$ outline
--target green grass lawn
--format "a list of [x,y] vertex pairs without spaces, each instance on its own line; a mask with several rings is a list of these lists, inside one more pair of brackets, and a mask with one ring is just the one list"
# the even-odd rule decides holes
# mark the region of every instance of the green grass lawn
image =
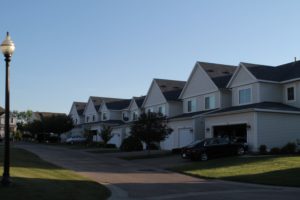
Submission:
[[[10,187],[7,188],[0,185],[0,195],[1,199],[14,200],[26,199],[31,200],[94,200],[107,199],[110,195],[110,191],[103,186],[95,182],[89,180],[71,171],[56,166],[44,161],[35,155],[25,150],[12,148],[11,153],[11,175],[13,183]],[[1,176],[3,171],[3,146],[0,145],[0,170]]]
[[211,160],[204,162],[191,162],[191,164],[179,167],[173,168],[172,170],[191,175],[207,178],[212,178],[235,181],[254,183],[272,185],[287,186],[300,187],[300,156],[257,156],[255,157],[231,157]]

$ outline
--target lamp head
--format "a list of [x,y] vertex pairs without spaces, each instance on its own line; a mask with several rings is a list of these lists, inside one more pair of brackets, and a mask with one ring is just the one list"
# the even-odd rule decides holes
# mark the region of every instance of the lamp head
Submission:
[[2,43],[1,46],[1,50],[5,57],[6,56],[10,56],[14,53],[15,47],[14,43],[13,42],[10,37],[9,32],[7,32],[7,35],[5,39]]

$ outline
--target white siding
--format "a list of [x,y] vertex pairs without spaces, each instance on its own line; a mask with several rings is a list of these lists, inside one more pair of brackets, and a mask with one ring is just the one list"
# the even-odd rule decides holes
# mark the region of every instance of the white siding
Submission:
[[155,80],[152,84],[150,89],[147,95],[146,101],[144,102],[144,106],[146,110],[149,107],[154,106],[159,104],[163,104],[167,102],[166,101],[159,87],[156,83]]
[[249,72],[243,67],[239,67],[237,72],[236,72],[235,76],[232,81],[231,83],[231,87],[235,87],[243,85],[247,85],[253,83],[257,81],[253,76],[251,76],[250,72]]
[[94,117],[95,115],[95,119],[94,121],[99,121],[99,115],[95,108],[95,107],[91,99],[90,98],[84,112],[85,119],[85,123],[88,115],[89,117],[89,122],[93,122],[93,115]]
[[189,76],[189,80],[183,93],[181,96],[184,99],[196,96],[198,95],[205,94],[217,91],[218,89],[206,73],[200,66],[196,65],[192,73],[190,78]]
[[221,103],[220,107],[223,108],[229,107],[232,106],[232,96],[230,91],[228,90],[224,90],[220,92],[220,103]]
[[265,113],[259,112],[258,115],[258,146],[263,145],[267,145],[268,148],[279,147],[279,148],[283,146],[289,142],[294,142],[298,139],[300,139],[300,115],[291,114],[269,113]]
[[169,113],[169,117],[175,116],[181,114],[182,114],[183,111],[182,102],[170,102],[168,103]]
[[[220,98],[220,91],[215,91],[217,92],[202,94],[204,95],[195,96],[194,99],[196,99],[196,111],[194,112],[201,111],[205,110],[205,97],[209,95],[214,95],[215,97],[215,108],[220,108],[220,103],[221,105]],[[187,103],[190,99],[187,98],[183,100],[183,112],[186,113],[188,112],[187,107]]]
[[250,87],[251,89],[251,93],[252,97],[251,100],[251,104],[260,102],[260,96],[259,83],[254,83],[252,84],[244,85],[237,87],[232,88],[232,105],[234,106],[238,106],[239,104],[239,91],[240,89]]
[[259,93],[260,98],[259,101],[262,102],[266,101],[273,102],[282,102],[282,94],[283,96],[282,86],[280,84],[268,83],[258,83],[258,84],[260,91],[259,90],[260,94]]
[[[289,105],[297,107],[300,107],[300,81],[296,81],[296,82],[285,84],[283,86],[282,90],[283,96],[282,98],[283,102]],[[287,96],[286,92],[286,88],[290,86],[295,86],[295,99],[296,97],[295,101],[287,101],[286,94]]]
[[168,122],[168,126],[173,129],[173,131],[165,141],[161,142],[161,149],[168,150],[174,149],[175,148],[179,148],[180,143],[179,138],[179,130],[182,129],[189,129],[194,130],[194,120],[192,119],[188,120],[172,121]]

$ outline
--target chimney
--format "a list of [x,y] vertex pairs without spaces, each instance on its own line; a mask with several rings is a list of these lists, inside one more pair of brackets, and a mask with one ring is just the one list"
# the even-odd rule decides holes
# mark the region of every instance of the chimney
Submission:
[[297,60],[297,58],[295,56],[294,59],[295,63]]

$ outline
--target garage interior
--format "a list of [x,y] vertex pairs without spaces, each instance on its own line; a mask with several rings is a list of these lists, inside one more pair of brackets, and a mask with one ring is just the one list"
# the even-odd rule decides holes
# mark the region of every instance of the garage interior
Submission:
[[232,141],[243,142],[247,143],[247,124],[236,124],[234,125],[229,125],[215,126],[213,127],[213,131],[214,137],[228,138]]

